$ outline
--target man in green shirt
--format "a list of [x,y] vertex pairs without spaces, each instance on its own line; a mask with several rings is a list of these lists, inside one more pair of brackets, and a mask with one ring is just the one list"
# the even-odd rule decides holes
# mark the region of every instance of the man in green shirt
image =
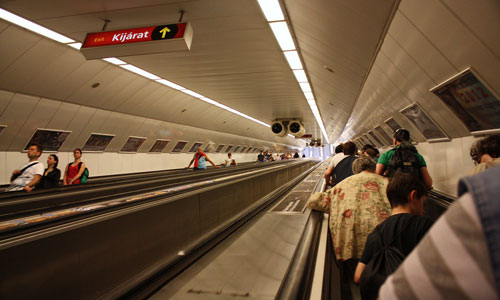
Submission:
[[[405,147],[409,148],[413,148],[415,156],[418,160],[419,166],[419,176],[425,184],[428,189],[432,189],[432,179],[427,169],[425,159],[415,150],[413,145],[410,144],[410,134],[408,130],[400,128],[394,132],[394,148],[386,152],[381,155],[377,162],[376,169],[376,174],[383,175],[387,172],[391,161],[397,149],[401,147],[403,143]],[[385,174],[391,176],[393,174]]]

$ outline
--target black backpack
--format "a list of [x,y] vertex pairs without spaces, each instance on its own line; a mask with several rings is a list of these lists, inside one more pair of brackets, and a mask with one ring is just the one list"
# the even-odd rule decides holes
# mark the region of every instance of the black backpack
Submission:
[[405,259],[405,255],[396,247],[392,245],[412,222],[415,216],[412,216],[407,222],[403,228],[390,243],[384,246],[380,232],[377,232],[379,240],[380,249],[371,259],[366,266],[361,276],[359,285],[362,299],[365,300],[377,299],[379,290],[381,286],[390,274],[391,275],[396,270]]
[[417,178],[422,179],[420,171],[421,166],[420,161],[417,155],[417,151],[415,147],[410,143],[404,142],[406,143],[401,143],[399,147],[395,149],[394,154],[391,159],[388,165],[387,170],[387,177],[393,177],[396,172],[410,173]]

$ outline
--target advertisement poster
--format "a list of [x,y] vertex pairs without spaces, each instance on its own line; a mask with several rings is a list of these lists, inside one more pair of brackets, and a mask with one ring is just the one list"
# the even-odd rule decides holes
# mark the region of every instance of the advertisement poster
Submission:
[[53,152],[57,152],[68,136],[72,132],[68,131],[62,131],[41,129],[37,129],[33,136],[30,140],[26,146],[24,150],[28,150],[29,146],[33,144],[37,144],[43,147],[44,151]]
[[381,146],[383,146],[387,144],[383,142],[374,134],[374,132],[373,131],[369,131],[368,134],[371,138],[374,142],[375,140],[376,145]]
[[163,140],[157,139],[154,144],[149,151],[149,152],[154,153],[161,153],[167,145],[170,142],[167,140]]
[[435,124],[420,107],[416,103],[400,111],[408,120],[414,124],[416,128],[420,131],[427,140],[448,140],[448,138]]
[[240,147],[239,145],[235,147],[233,151],[235,153],[236,153],[240,150],[241,146]]
[[114,135],[95,134],[91,134],[91,135],[87,141],[82,149],[84,151],[95,151],[100,152],[104,151],[114,137]]
[[215,144],[211,143],[207,144],[207,145],[204,150],[205,153],[209,153],[215,150]]
[[127,141],[120,151],[121,152],[136,153],[140,147],[144,142],[146,139],[147,138],[135,137],[129,137]]
[[199,147],[204,143],[199,143],[195,142],[190,149],[189,152],[196,152],[198,148]]
[[385,123],[389,126],[392,131],[393,134],[397,129],[403,128],[393,119],[391,118],[385,121]]
[[233,146],[234,145],[228,145],[228,146],[225,151],[227,153],[228,153],[232,150]]
[[222,150],[225,145],[223,144],[222,144],[218,146],[215,152],[217,152],[217,153],[222,151]]
[[432,89],[432,92],[442,100],[465,125],[471,132],[496,129],[500,129],[500,101],[469,69],[456,78],[444,85],[440,87]]
[[393,140],[381,126],[377,126],[375,129],[379,134],[386,142],[386,145],[391,145],[393,144]]
[[178,153],[182,152],[182,151],[186,145],[187,143],[188,142],[180,141],[179,141],[172,150],[171,152],[174,153]]

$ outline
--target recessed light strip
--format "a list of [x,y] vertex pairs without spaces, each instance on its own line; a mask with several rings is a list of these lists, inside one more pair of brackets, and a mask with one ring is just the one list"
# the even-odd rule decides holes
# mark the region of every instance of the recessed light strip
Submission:
[[327,143],[329,143],[327,134],[313,94],[310,86],[299,55],[288,25],[286,21],[278,0],[257,0],[280,46],[291,69],[292,69],[297,81],[300,86],[318,124]]
[[0,18],[1,18],[11,23],[13,23],[28,30],[46,37],[61,43],[65,44],[72,43],[76,42],[72,39],[37,24],[33,22],[16,15],[3,9],[0,9]]

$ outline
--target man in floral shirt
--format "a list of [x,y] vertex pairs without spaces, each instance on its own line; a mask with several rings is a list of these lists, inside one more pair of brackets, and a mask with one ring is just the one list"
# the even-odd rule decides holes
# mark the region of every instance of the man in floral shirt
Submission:
[[[365,156],[355,160],[352,167],[355,175],[348,177],[326,192],[312,195],[308,202],[308,208],[324,211],[330,214],[330,228],[335,256],[340,263],[341,277],[345,280],[353,278],[356,265],[363,252],[368,235],[374,230],[377,225],[385,220],[391,213],[391,207],[386,195],[386,190],[388,183],[388,179],[374,173],[377,162],[370,158]],[[344,296],[346,291],[341,291]]]

